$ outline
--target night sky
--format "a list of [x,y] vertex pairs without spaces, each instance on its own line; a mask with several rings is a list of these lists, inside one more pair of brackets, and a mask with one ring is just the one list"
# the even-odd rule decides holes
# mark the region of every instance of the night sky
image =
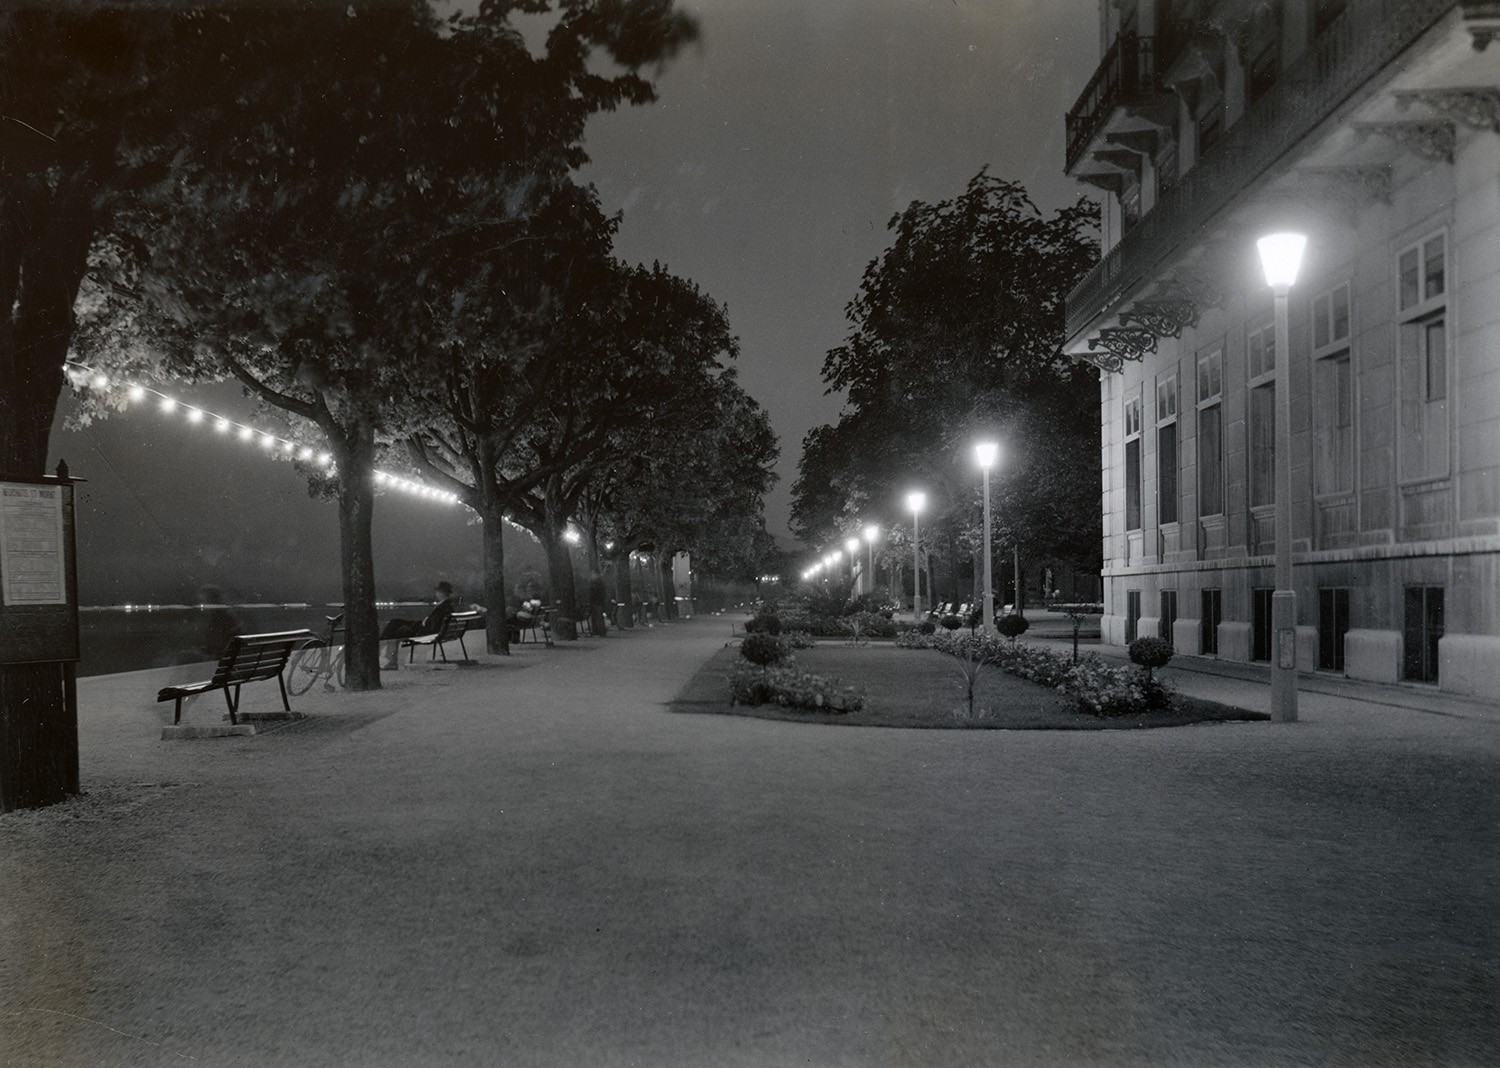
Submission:
[[[1025,184],[1043,211],[1071,202],[1083,189],[1063,176],[1063,117],[1097,63],[1097,6],[1088,0],[687,0],[682,6],[700,17],[703,38],[659,74],[657,104],[596,117],[589,128],[586,179],[597,185],[607,209],[625,213],[616,252],[623,260],[664,263],[726,305],[742,344],[741,381],[768,411],[781,440],[780,483],[767,499],[767,527],[790,543],[785,527],[802,437],[812,426],[836,419],[840,398],[825,396],[819,374],[824,353],[845,335],[843,312],[865,267],[888,243],[886,223],[913,199],[932,201],[955,197],[981,168]],[[91,480],[79,496],[81,592],[85,604],[177,599],[206,581],[224,585],[231,600],[336,599],[338,586],[337,526],[334,505],[311,501],[297,473],[181,421],[147,412],[116,417],[82,432],[53,433],[52,463],[64,456],[75,474]],[[382,597],[423,596],[436,569],[459,579],[478,571],[479,534],[459,510],[386,496],[376,507],[377,574]],[[250,410],[233,386],[183,393],[205,407],[239,417]]]

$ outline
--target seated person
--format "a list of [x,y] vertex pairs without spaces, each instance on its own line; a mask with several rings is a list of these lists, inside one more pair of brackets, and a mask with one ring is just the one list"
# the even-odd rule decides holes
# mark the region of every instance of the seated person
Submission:
[[508,630],[508,640],[519,642],[523,631],[537,626],[541,616],[541,600],[532,600],[523,600],[515,611],[507,615],[506,622]]
[[379,635],[385,651],[384,669],[395,670],[398,665],[398,657],[401,639],[438,633],[453,613],[455,606],[454,589],[448,581],[440,581],[435,586],[436,604],[422,620],[396,619],[389,620]]

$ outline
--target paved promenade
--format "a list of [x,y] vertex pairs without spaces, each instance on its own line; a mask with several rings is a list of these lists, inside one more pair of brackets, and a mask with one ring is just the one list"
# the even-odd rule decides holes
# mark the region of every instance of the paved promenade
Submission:
[[[468,669],[400,671],[377,695],[308,695],[309,720],[249,738],[161,742],[160,671],[81,682],[84,797],[48,810],[0,816],[0,1065],[554,1066],[1335,1065],[1495,1065],[1500,1059],[1500,726],[1493,717],[1420,712],[1338,696],[1304,702],[1304,721],[1101,732],[912,731],[841,728],[674,712],[665,704],[728,635],[727,619],[706,619],[492,659]],[[278,706],[264,686],[245,691],[247,709]],[[204,700],[186,718],[217,723],[220,707]]]

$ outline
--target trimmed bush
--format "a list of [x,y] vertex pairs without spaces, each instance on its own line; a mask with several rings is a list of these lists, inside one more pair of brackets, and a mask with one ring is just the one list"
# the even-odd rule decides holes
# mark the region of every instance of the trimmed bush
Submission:
[[936,631],[936,624],[930,620],[922,620],[917,626],[918,633],[924,635],[933,635]]
[[1174,655],[1174,648],[1165,640],[1155,637],[1140,637],[1130,643],[1128,650],[1131,661],[1147,670],[1149,678],[1153,670],[1167,665]]
[[741,656],[754,664],[764,666],[779,663],[787,657],[787,648],[778,637],[767,633],[751,633],[744,638],[740,647]]
[[942,617],[940,621],[942,627],[946,630],[951,632],[959,629],[962,625],[962,621],[958,615],[950,613]]
[[997,629],[1001,635],[1014,640],[1029,629],[1029,622],[1023,615],[1012,613],[1001,617],[996,624]]
[[764,613],[751,618],[743,627],[748,634],[764,633],[773,636],[780,635],[782,628],[782,623],[777,615]]

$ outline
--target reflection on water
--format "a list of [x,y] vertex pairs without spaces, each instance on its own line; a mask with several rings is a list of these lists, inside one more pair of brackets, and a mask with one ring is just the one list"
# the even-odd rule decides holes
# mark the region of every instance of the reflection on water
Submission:
[[[341,604],[316,605],[304,602],[280,604],[186,605],[128,605],[80,608],[81,659],[77,667],[80,677],[215,660],[219,651],[208,651],[204,646],[206,616],[211,609],[229,607],[239,623],[239,633],[262,633],[306,628],[321,636],[327,631],[326,616],[336,614],[343,608]],[[413,606],[428,607],[419,602],[379,602],[376,609],[380,621],[409,612]]]

